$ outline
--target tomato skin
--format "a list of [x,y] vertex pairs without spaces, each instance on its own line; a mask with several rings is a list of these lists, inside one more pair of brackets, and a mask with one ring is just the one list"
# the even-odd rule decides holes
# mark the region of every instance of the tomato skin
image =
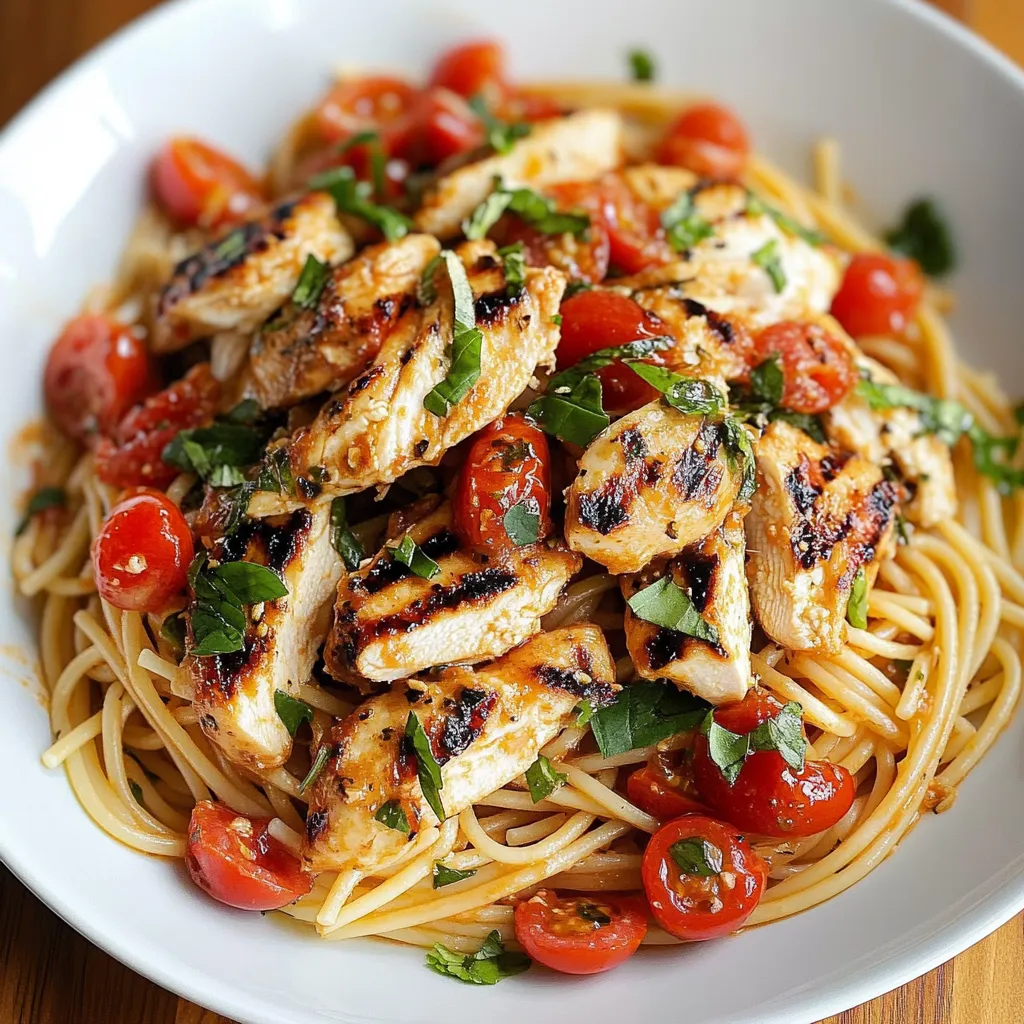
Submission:
[[180,471],[162,461],[161,455],[165,447],[180,431],[208,423],[213,417],[220,395],[220,386],[213,377],[207,362],[194,367],[182,378],[129,411],[109,437],[101,439],[96,449],[95,464],[97,475],[106,483],[120,487],[144,485],[162,487],[170,483]]
[[150,184],[155,200],[165,213],[180,225],[216,228],[244,219],[263,199],[260,183],[246,168],[226,154],[198,139],[186,136],[169,138],[150,164]]
[[158,387],[155,370],[144,343],[133,334],[128,327],[102,315],[83,314],[68,322],[50,350],[44,372],[44,394],[51,415],[64,434],[80,442],[92,435],[112,430],[128,410]]
[[[658,924],[667,932],[685,941],[702,941],[726,935],[742,927],[761,899],[767,880],[767,867],[746,841],[727,825],[708,817],[697,815],[687,815],[665,824],[649,841],[642,858],[641,873],[651,912]],[[720,875],[704,876],[683,875],[671,856],[671,846],[690,838],[705,840],[721,850],[723,871],[731,876],[732,885],[727,885]],[[711,900],[718,900],[722,905],[713,910]]]
[[[628,959],[638,948],[647,931],[647,913],[642,900],[638,897],[620,896],[605,898],[603,894],[595,894],[595,898],[575,896],[562,897],[552,890],[543,890],[517,905],[514,916],[516,938],[530,958],[556,971],[576,975],[589,975],[610,970]],[[578,913],[581,906],[603,915],[611,919],[602,923],[589,920]]]
[[832,313],[848,333],[857,338],[873,335],[901,334],[914,316],[924,291],[924,278],[916,262],[910,259],[878,253],[861,253],[853,256],[845,272],[841,286],[833,300]]
[[384,133],[389,129],[400,125],[410,112],[417,97],[417,90],[408,83],[393,77],[381,76],[340,80],[324,97],[314,112],[314,118],[320,136],[326,143],[342,143],[361,131],[375,130]]
[[686,167],[703,178],[736,179],[743,171],[750,149],[750,141],[744,125],[732,111],[720,105],[707,103],[694,105],[683,112],[670,128],[658,151],[657,162]]
[[[560,312],[562,316],[561,337],[557,351],[557,368],[561,370],[571,366],[600,349],[622,345],[638,339],[664,335],[666,331],[660,321],[629,298],[613,292],[592,290],[579,292],[562,303]],[[614,364],[597,371],[602,383],[605,408],[611,412],[631,411],[655,399],[658,393],[625,364]],[[654,353],[644,361],[653,363],[661,363],[660,354]]]
[[210,801],[200,801],[193,809],[188,832],[186,863],[192,880],[213,898],[230,906],[245,910],[264,911],[279,909],[309,892],[312,886],[312,877],[302,870],[300,861],[266,830],[270,819],[252,818],[237,814],[224,805]]
[[762,330],[754,339],[752,362],[755,366],[775,353],[779,354],[785,382],[782,404],[797,412],[811,414],[821,413],[840,402],[856,385],[858,375],[853,359],[844,344],[818,324],[796,321],[781,321]]
[[[780,838],[803,837],[817,834],[835,825],[849,810],[856,794],[856,783],[846,768],[824,761],[806,761],[802,770],[798,772],[791,768],[777,751],[757,751],[749,754],[734,784],[730,786],[710,757],[706,737],[699,734],[694,743],[693,774],[700,797],[713,812],[744,831]],[[761,691],[751,690],[743,701],[716,709],[715,722],[733,732],[744,734],[780,712],[781,706]]]
[[633,772],[627,779],[626,788],[627,799],[638,807],[662,821],[667,821],[683,815],[692,813],[705,814],[707,809],[689,792],[692,788],[692,780],[682,773],[674,772],[666,774],[648,765]]
[[489,105],[494,106],[506,94],[505,65],[505,53],[500,43],[490,40],[477,40],[455,46],[442,55],[431,76],[430,86],[448,89],[467,99],[481,94]]
[[477,434],[471,446],[457,483],[454,499],[454,516],[456,532],[472,547],[482,550],[508,550],[512,545],[503,522],[504,513],[518,502],[525,502],[539,514],[538,540],[543,539],[550,530],[550,453],[546,435],[522,415],[510,414],[496,421]]
[[610,241],[610,263],[625,274],[636,274],[650,267],[663,265],[678,257],[667,242],[658,211],[635,197],[619,175],[612,174],[603,179],[600,186],[601,213]]
[[485,135],[483,125],[479,117],[461,96],[445,88],[434,88],[424,92],[416,101],[405,124],[395,129],[389,140],[389,148],[392,155],[405,160],[413,167],[439,164],[452,157],[484,145]]
[[128,496],[114,506],[97,535],[92,552],[94,574],[100,596],[109,603],[123,610],[143,612],[160,612],[185,587],[188,567],[194,555],[191,532],[180,510],[166,495],[158,491],[142,490]]

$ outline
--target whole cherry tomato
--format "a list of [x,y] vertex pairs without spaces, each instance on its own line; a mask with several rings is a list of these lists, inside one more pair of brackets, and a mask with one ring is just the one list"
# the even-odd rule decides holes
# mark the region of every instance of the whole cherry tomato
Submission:
[[750,142],[744,125],[732,111],[720,105],[706,103],[694,105],[683,112],[670,128],[658,152],[658,162],[685,167],[704,178],[736,178],[742,173],[750,150]]
[[130,495],[114,506],[95,539],[92,552],[94,573],[100,597],[122,610],[157,613],[164,610],[172,598],[185,587],[188,567],[194,557],[192,535],[182,513],[163,492],[143,490]]
[[517,905],[515,912],[515,932],[517,940],[531,959],[559,972],[577,975],[589,975],[609,970],[619,965],[637,950],[647,931],[647,913],[642,900],[638,897],[620,896],[561,896],[550,890],[543,890]]
[[711,818],[698,815],[686,815],[664,825],[649,841],[642,858],[642,876],[651,912],[660,926],[674,936],[689,941],[713,939],[736,931],[745,923],[762,897],[767,879],[767,867],[748,843],[729,826]]
[[467,99],[480,95],[490,106],[496,106],[503,100],[506,92],[505,69],[505,56],[501,44],[491,40],[479,40],[461,44],[447,51],[439,60],[430,79],[430,86],[446,88]]
[[312,885],[312,877],[303,871],[299,859],[267,832],[270,819],[248,817],[234,812],[222,804],[202,800],[193,808],[188,834],[186,862],[191,877],[198,886],[218,901],[240,909],[258,911],[279,909],[309,892]]
[[[758,750],[748,754],[734,783],[730,784],[710,757],[706,736],[697,735],[692,766],[699,797],[716,814],[742,830],[773,837],[786,838],[815,835],[835,825],[851,808],[856,792],[856,783],[846,768],[824,761],[807,761],[801,770],[792,769],[777,750]],[[752,689],[742,701],[717,708],[714,713],[715,721],[724,728],[739,735],[750,733],[759,725],[780,713],[782,706],[764,691]]]
[[181,136],[169,139],[155,157],[150,168],[150,182],[155,200],[165,213],[180,225],[215,228],[244,219],[263,199],[261,184],[246,168],[229,156],[196,138]]
[[476,435],[460,474],[454,498],[455,527],[459,535],[471,546],[480,549],[508,549],[514,542],[507,531],[505,517],[514,506],[519,505],[530,514],[537,515],[537,540],[543,539],[550,530],[550,455],[546,435],[522,415],[510,414],[496,421]]
[[832,313],[848,333],[856,338],[873,335],[889,335],[902,333],[915,314],[924,290],[924,279],[916,262],[910,259],[878,253],[863,253],[853,256],[845,272],[840,289],[833,298]]

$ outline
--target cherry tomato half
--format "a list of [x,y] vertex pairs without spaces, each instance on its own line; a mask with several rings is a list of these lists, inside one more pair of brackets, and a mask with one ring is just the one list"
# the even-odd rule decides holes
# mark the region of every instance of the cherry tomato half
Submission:
[[172,598],[184,588],[189,564],[194,556],[192,535],[182,513],[163,492],[144,490],[129,496],[114,506],[97,535],[92,551],[94,574],[100,596],[114,606],[127,611],[159,612],[165,609]]
[[647,931],[647,912],[639,897],[619,896],[607,899],[603,893],[594,896],[560,896],[552,890],[542,890],[517,906],[514,917],[516,938],[530,958],[558,972],[579,975],[589,975],[609,970],[621,964],[636,951]]
[[170,139],[157,154],[150,167],[150,182],[154,197],[164,212],[180,225],[214,228],[244,219],[262,200],[262,190],[258,181],[246,168],[229,156],[196,138],[181,136]]
[[411,167],[433,166],[461,153],[469,151],[483,145],[485,138],[483,123],[464,98],[446,88],[434,88],[424,92],[417,98],[405,123],[392,132],[389,141],[390,155],[405,160]]
[[105,316],[84,314],[69,322],[50,350],[44,373],[44,392],[51,415],[65,434],[80,441],[91,435],[111,431],[128,410],[157,387],[156,375],[144,343],[125,326]]
[[658,151],[658,162],[685,167],[703,178],[736,178],[741,174],[750,151],[750,142],[744,125],[734,113],[726,108],[715,104],[697,104],[685,110],[670,128]]
[[538,540],[544,538],[550,530],[550,454],[545,434],[521,415],[511,414],[496,421],[476,435],[459,476],[454,499],[454,515],[456,531],[471,546],[481,549],[507,549],[512,543],[505,525],[505,514],[517,504],[523,505],[527,511],[538,515]]
[[223,804],[201,800],[193,809],[188,834],[186,862],[191,877],[198,886],[218,901],[240,909],[258,911],[279,909],[311,891],[312,877],[303,871],[299,859],[268,833],[269,819],[249,817],[235,813]]
[[467,99],[480,94],[491,108],[497,106],[504,97],[506,91],[505,72],[505,56],[501,44],[490,40],[480,40],[461,44],[447,51],[437,63],[430,80],[430,86],[446,88]]
[[613,174],[605,177],[600,184],[600,210],[609,238],[610,249],[609,253],[610,263],[625,274],[636,274],[652,266],[662,265],[677,257],[665,237],[658,211],[635,197],[620,176]]
[[767,867],[746,841],[727,825],[705,816],[688,815],[667,823],[651,838],[643,855],[641,872],[651,912],[660,926],[674,936],[689,941],[713,939],[736,931],[744,924],[762,897],[767,879]]
[[845,272],[841,286],[833,300],[831,312],[849,334],[856,338],[873,335],[889,335],[902,333],[916,312],[924,290],[924,279],[916,262],[910,259],[877,253],[860,253],[852,258]]
[[313,113],[320,135],[325,142],[340,143],[363,131],[377,131],[383,133],[400,125],[409,113],[417,97],[417,90],[402,80],[387,76],[341,79],[328,93]]
[[706,813],[706,809],[697,796],[691,773],[687,770],[682,771],[669,769],[662,770],[660,765],[649,764],[631,773],[627,780],[625,793],[631,803],[664,822],[689,813]]
[[756,365],[774,354],[779,355],[785,383],[782,404],[796,412],[812,414],[821,413],[841,401],[856,386],[857,370],[849,351],[840,341],[819,325],[807,322],[783,321],[763,329],[754,340],[752,363]]
[[[793,770],[776,750],[762,750],[749,753],[735,781],[731,786],[709,756],[706,736],[697,735],[692,766],[697,789],[701,798],[712,811],[740,829],[763,835],[784,838],[814,835],[835,825],[851,808],[856,792],[856,782],[844,767],[827,762],[806,761],[801,771]],[[743,736],[781,711],[781,705],[762,690],[750,690],[743,701],[715,709],[715,721],[724,728]]]
[[207,362],[195,366],[181,379],[128,412],[109,437],[101,439],[95,453],[96,472],[100,479],[114,486],[127,487],[140,485],[167,486],[180,471],[163,462],[161,456],[166,445],[182,430],[203,425],[212,419],[220,394],[220,386],[213,377]]
[[[561,303],[561,338],[557,351],[557,368],[561,370],[574,365],[587,356],[603,348],[618,346],[640,339],[666,335],[664,324],[629,298],[610,291],[591,290],[580,292]],[[598,371],[602,384],[605,408],[611,412],[624,412],[638,408],[657,397],[657,392],[625,364],[613,364]],[[645,361],[659,364],[661,358],[655,353]]]

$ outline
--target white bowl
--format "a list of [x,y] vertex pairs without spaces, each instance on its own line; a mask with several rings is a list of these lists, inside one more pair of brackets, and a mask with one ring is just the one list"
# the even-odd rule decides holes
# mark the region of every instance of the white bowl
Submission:
[[[638,43],[655,51],[663,80],[719,96],[740,110],[761,148],[798,173],[805,171],[810,141],[826,131],[842,141],[847,171],[871,216],[890,221],[908,198],[927,192],[942,197],[957,229],[963,258],[955,326],[970,361],[997,369],[1013,392],[1018,373],[1024,230],[1018,189],[1024,162],[1024,76],[984,44],[924,6],[878,0],[589,0],[421,0],[187,0],[156,10],[76,65],[13,122],[0,139],[0,330],[8,360],[0,381],[0,436],[9,440],[40,408],[38,384],[46,346],[91,285],[109,276],[141,195],[145,160],[169,133],[197,132],[256,163],[295,114],[318,95],[338,61],[422,73],[443,46],[474,33],[501,35],[509,44],[517,77],[623,77],[625,50]],[[610,975],[579,981],[537,970],[489,989],[459,985],[425,970],[422,952],[383,943],[330,944],[273,920],[221,908],[192,887],[176,864],[132,853],[101,833],[80,810],[63,775],[39,765],[50,734],[25,661],[34,662],[32,631],[9,584],[0,618],[0,666],[9,677],[0,728],[0,852],[13,871],[63,917],[104,949],[170,989],[239,1020],[257,1022],[368,1021],[512,1022],[586,1020],[592,1024],[685,1017],[689,1024],[801,1024],[842,1010],[911,979],[964,949],[1024,907],[1024,716],[1018,718],[966,783],[952,812],[922,822],[889,860],[851,891],[805,914],[716,943],[644,952]],[[9,498],[21,484],[16,458],[2,470]],[[14,515],[3,503],[0,532],[9,537]]]

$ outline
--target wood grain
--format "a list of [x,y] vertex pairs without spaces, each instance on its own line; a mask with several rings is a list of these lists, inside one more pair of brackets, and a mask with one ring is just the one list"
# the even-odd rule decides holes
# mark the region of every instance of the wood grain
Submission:
[[[0,1024],[232,1024],[225,1019],[164,991],[87,942],[25,890],[4,867],[0,866]],[[1017,1024],[1024,1016],[1024,922],[1022,915],[960,956],[911,983],[821,1024]],[[0,125],[6,122],[34,93],[75,58],[136,15],[155,5],[149,0],[0,0]],[[970,24],[1016,60],[1024,62],[1024,0],[935,0],[937,6]]]

